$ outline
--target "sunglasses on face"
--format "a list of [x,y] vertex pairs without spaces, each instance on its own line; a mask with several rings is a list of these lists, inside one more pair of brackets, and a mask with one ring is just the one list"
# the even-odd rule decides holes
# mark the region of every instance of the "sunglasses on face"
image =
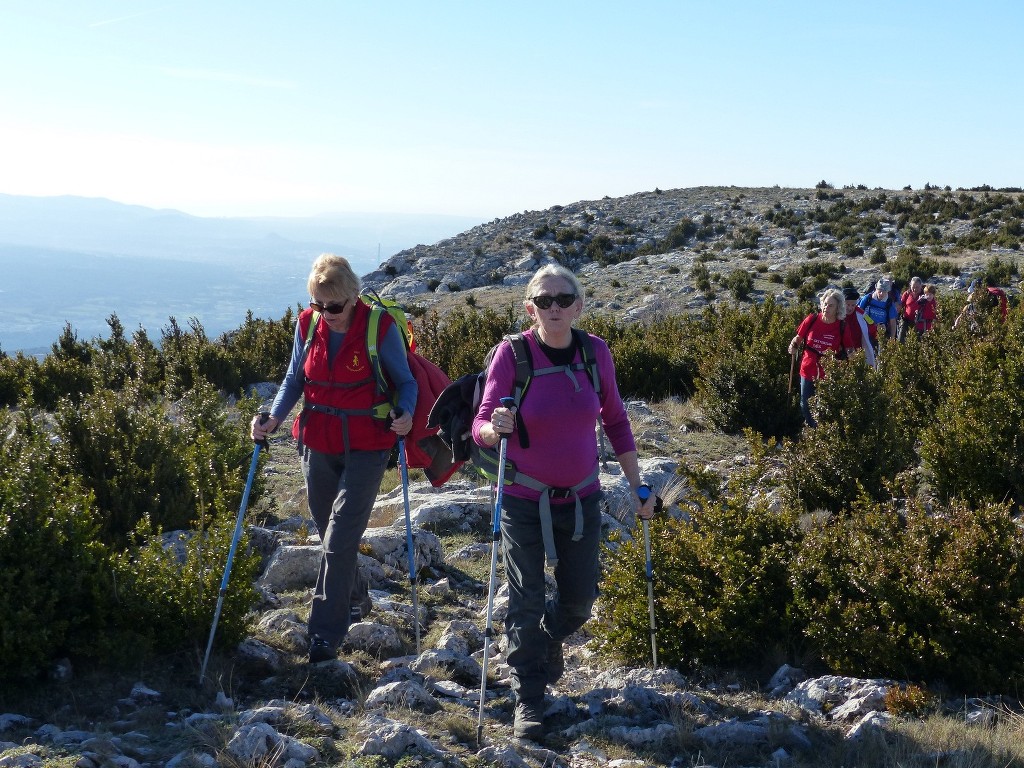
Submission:
[[549,309],[554,301],[560,308],[568,308],[578,299],[575,293],[562,293],[555,296],[545,295],[534,296],[529,300],[541,309]]
[[341,303],[331,303],[325,304],[312,300],[308,303],[310,307],[324,313],[339,314],[344,311],[348,303],[348,301]]

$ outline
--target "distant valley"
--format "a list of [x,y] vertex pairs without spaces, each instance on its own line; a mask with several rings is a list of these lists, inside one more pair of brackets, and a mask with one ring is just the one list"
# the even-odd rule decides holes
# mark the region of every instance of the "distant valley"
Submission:
[[40,198],[0,195],[0,349],[8,353],[19,351],[31,354],[47,351],[68,322],[82,340],[109,334],[106,318],[115,312],[129,334],[143,326],[154,341],[173,316],[183,328],[194,316],[211,337],[241,325],[249,309],[258,317],[279,318],[289,306],[307,301],[305,279],[312,260],[319,252],[330,251],[349,257],[358,274],[366,274],[395,252],[419,244],[430,244],[480,223],[472,217],[383,214],[342,214],[303,218],[203,218],[169,210],[157,210],[104,200],[72,197]]

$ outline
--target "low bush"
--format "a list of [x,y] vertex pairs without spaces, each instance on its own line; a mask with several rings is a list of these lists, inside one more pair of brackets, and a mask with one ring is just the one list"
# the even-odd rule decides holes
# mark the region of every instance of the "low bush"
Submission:
[[912,500],[900,511],[894,503],[878,504],[865,497],[851,507],[849,513],[816,522],[806,534],[792,568],[795,608],[808,637],[830,668],[841,674],[942,681],[960,691],[1015,692],[1024,682],[1024,662],[1018,650],[1024,645],[1024,583],[1019,576],[1024,568],[1024,533],[1006,506],[989,504],[973,509],[960,502],[929,511]]
[[[767,470],[772,444],[754,440],[755,449],[750,466],[733,474],[725,493],[694,510],[691,519],[659,518],[650,522],[659,664],[684,669],[735,664],[748,668],[778,651],[789,649],[794,634],[787,610],[791,602],[788,568],[800,536],[795,517],[784,505],[780,510],[758,485]],[[647,663],[651,656],[644,545],[640,536],[619,542],[614,554],[606,551],[607,569],[602,585],[604,611],[595,625],[596,644],[602,653],[634,663]]]
[[53,659],[63,655],[97,655],[104,647],[101,634],[108,611],[103,599],[107,552],[96,536],[98,524],[91,496],[76,477],[58,471],[59,461],[47,430],[25,412],[12,417],[0,410],[0,429],[6,437],[0,445],[0,594],[0,682],[27,683]]
[[747,427],[767,436],[793,435],[799,431],[801,420],[799,409],[788,390],[790,360],[786,350],[798,324],[799,310],[785,310],[769,300],[746,311],[728,307],[713,308],[706,311],[699,324],[696,353],[698,376],[696,386],[698,402],[710,422],[723,431],[735,433]]

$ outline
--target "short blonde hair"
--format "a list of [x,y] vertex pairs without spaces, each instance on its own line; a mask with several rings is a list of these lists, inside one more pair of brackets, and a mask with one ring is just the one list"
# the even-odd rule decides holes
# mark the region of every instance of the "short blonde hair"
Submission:
[[333,254],[323,253],[314,261],[307,283],[307,288],[311,297],[318,294],[317,298],[324,301],[336,301],[341,302],[351,300],[358,296],[360,288],[360,281],[346,258]]
[[819,306],[833,299],[836,301],[837,313],[837,320],[843,320],[846,316],[846,306],[845,297],[842,291],[837,288],[831,288],[824,291],[820,297]]

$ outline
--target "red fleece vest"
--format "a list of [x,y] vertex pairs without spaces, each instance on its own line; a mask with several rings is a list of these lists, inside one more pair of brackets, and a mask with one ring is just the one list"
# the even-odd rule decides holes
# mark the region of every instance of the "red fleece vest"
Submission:
[[[357,301],[350,326],[331,366],[328,362],[329,330],[325,322],[319,322],[304,367],[305,379],[303,411],[293,424],[292,435],[314,450],[329,453],[342,453],[348,450],[389,450],[395,443],[396,437],[385,421],[366,414],[349,413],[345,420],[339,415],[311,410],[310,405],[345,411],[370,411],[374,406],[387,401],[386,395],[379,393],[370,364],[366,338],[369,309],[363,302]],[[304,339],[308,333],[313,310],[307,309],[300,314],[299,321]],[[392,320],[386,314],[381,323],[380,338],[384,336]],[[343,423],[347,420],[348,445],[345,445]]]

